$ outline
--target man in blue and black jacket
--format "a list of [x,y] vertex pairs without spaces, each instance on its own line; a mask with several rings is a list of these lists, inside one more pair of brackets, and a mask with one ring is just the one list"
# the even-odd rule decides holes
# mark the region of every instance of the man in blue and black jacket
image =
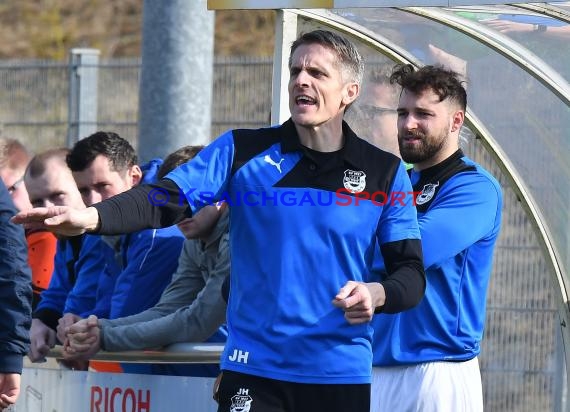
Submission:
[[432,412],[481,412],[483,408],[482,385],[478,362],[485,321],[486,295],[492,268],[493,254],[500,228],[502,201],[501,187],[495,178],[478,164],[464,155],[459,146],[459,135],[465,116],[467,96],[458,74],[437,66],[425,66],[415,72],[411,66],[402,66],[392,74],[392,79],[403,87],[398,106],[398,141],[403,160],[414,165],[409,175],[414,189],[427,281],[425,296],[418,306],[402,313],[377,315],[372,323],[375,331],[373,345],[372,412],[390,412],[396,410]]
[[[416,306],[424,294],[425,280],[417,216],[411,201],[385,203],[371,196],[391,193],[404,194],[412,190],[404,165],[396,156],[381,150],[359,138],[343,120],[344,112],[358,97],[364,67],[362,57],[350,41],[332,31],[316,30],[300,36],[291,47],[289,90],[290,119],[278,127],[228,131],[207,146],[193,159],[177,168],[154,185],[141,185],[84,210],[61,208],[38,209],[20,213],[13,221],[34,226],[46,226],[60,233],[77,235],[86,231],[103,234],[133,232],[150,227],[166,227],[196,214],[206,205],[226,200],[230,208],[230,234],[231,284],[227,315],[228,339],[220,362],[223,372],[218,394],[220,412],[235,410],[316,412],[335,411],[369,412],[372,353],[371,347],[372,331],[368,323],[375,312],[394,313]],[[374,252],[378,243],[390,274],[383,282],[366,283]]]

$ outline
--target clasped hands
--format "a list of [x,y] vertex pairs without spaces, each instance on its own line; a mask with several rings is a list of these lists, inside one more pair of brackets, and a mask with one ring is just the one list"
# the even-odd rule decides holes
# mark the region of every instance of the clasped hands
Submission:
[[[66,324],[62,325],[60,319],[60,326],[58,326],[58,336],[63,344],[63,356],[65,360],[87,360],[94,356],[101,348],[101,340],[100,329],[97,316],[91,315],[85,319],[77,319],[71,324]],[[63,335],[60,338],[60,328]]]

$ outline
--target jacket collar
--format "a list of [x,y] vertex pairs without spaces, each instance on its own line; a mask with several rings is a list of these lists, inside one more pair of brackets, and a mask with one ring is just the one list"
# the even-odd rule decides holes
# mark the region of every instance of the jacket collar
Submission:
[[[345,161],[354,166],[358,165],[359,161],[362,157],[362,152],[363,148],[360,144],[362,140],[355,134],[347,123],[343,119],[342,127],[344,142],[343,146],[340,151],[341,158]],[[291,118],[283,123],[280,128],[281,144],[282,153],[287,153],[297,151],[305,152],[306,147],[301,144],[296,128]]]
[[464,156],[464,154],[461,149],[459,149],[447,158],[439,163],[423,170],[416,172],[414,170],[413,174],[417,173],[424,179],[428,179],[432,177],[437,175],[444,170],[446,170],[453,165],[460,161]]

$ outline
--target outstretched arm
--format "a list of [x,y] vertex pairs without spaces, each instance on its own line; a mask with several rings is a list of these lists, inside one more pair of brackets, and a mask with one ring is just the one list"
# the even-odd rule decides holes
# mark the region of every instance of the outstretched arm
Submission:
[[507,20],[496,19],[492,20],[482,21],[487,25],[502,33],[535,33],[543,36],[547,36],[555,38],[566,39],[570,39],[570,25],[558,26],[539,25],[537,24],[516,22]]
[[111,235],[129,233],[148,228],[157,228],[171,226],[186,217],[192,216],[185,197],[181,195],[179,190],[174,182],[164,179],[157,184],[147,185],[140,185],[97,204],[94,206],[79,210],[67,207],[36,208],[18,213],[11,221],[22,224],[27,228],[42,228],[66,236],[74,236],[89,232]]
[[96,231],[99,225],[99,216],[97,210],[92,207],[80,210],[69,207],[60,206],[45,208],[34,208],[26,211],[22,211],[12,218],[12,222],[19,224],[23,224],[26,229],[42,229],[49,230],[64,236],[73,236],[80,235],[86,232]]

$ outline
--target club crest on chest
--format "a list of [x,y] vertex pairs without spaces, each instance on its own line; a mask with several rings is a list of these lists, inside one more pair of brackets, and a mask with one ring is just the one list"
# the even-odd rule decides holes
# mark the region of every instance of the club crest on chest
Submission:
[[363,191],[366,186],[366,174],[362,171],[355,171],[348,169],[344,171],[343,184],[345,189],[352,193],[358,193]]
[[424,185],[421,191],[416,198],[416,204],[418,205],[422,205],[430,201],[433,197],[435,195],[436,189],[439,185],[439,182],[435,183],[431,183]]

